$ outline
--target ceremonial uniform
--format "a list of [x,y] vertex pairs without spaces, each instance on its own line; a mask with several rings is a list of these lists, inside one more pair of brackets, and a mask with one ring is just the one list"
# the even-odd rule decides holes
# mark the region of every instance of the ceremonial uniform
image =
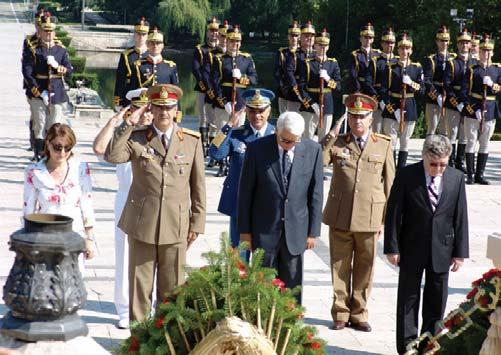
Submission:
[[[126,203],[118,225],[129,237],[129,263],[130,309],[131,320],[143,320],[150,310],[154,276],[156,270],[157,300],[161,300],[178,285],[184,283],[184,268],[186,260],[187,237],[189,232],[203,233],[205,224],[205,178],[202,145],[199,133],[179,127],[174,123],[166,133],[156,129],[155,122],[149,127],[136,130],[125,121],[115,130],[113,137],[106,150],[104,159],[111,163],[131,162],[133,179]],[[148,94],[152,105],[169,105],[174,95],[176,102],[180,95],[180,89],[172,90],[166,85],[155,85],[149,89]]]
[[[39,38],[36,33],[26,36],[23,42],[22,57],[22,63],[24,63],[26,59],[30,57],[34,47],[38,42]],[[26,95],[27,101],[29,105],[30,109],[29,132],[30,136],[30,146],[33,151],[34,149],[35,139],[33,129],[33,121],[36,113],[35,106],[37,106],[33,104],[33,99]],[[27,85],[25,80],[23,80],[23,89],[25,90],[27,89]],[[40,20],[37,18],[37,23]]]
[[349,84],[349,92],[360,92],[366,94],[370,94],[370,90],[367,84],[367,76],[372,74],[369,70],[369,66],[371,61],[379,56],[382,53],[376,49],[372,49],[367,54],[364,49],[360,48],[352,52],[348,62]]
[[[501,64],[497,63],[490,63],[485,66],[479,59],[479,62],[469,67],[466,72],[466,77],[463,83],[461,91],[461,101],[464,102],[465,124],[465,131],[467,142],[466,148],[467,182],[469,184],[475,183],[486,184],[490,183],[483,177],[488,157],[488,147],[489,141],[494,132],[496,121],[501,115],[497,101],[501,88]],[[480,45],[480,50],[488,50],[492,54],[494,45],[490,37],[485,36]],[[476,166],[474,164],[474,155],[477,138],[479,142],[479,147]]]
[[[437,53],[430,55],[423,60],[423,69],[426,99],[425,117],[427,126],[427,135],[434,134],[438,127],[439,133],[447,135],[447,130],[445,118],[445,107],[442,111],[442,102],[445,98],[445,90],[443,86],[443,79],[447,61],[455,58],[457,54],[451,53],[446,50],[445,53]],[[442,26],[438,31],[436,35],[436,40],[450,41],[450,35],[446,27]]]
[[114,105],[120,107],[126,107],[130,102],[125,97],[126,93],[132,89],[135,89],[136,81],[133,80],[133,74],[135,71],[135,63],[140,60],[145,58],[146,52],[140,53],[139,48],[131,47],[121,53],[116,73],[116,77],[114,93]]
[[[390,137],[374,133],[367,130],[364,136],[356,137],[349,133],[334,138],[329,132],[321,142],[324,166],[333,164],[333,175],[327,201],[323,213],[323,222],[329,226],[329,238],[332,275],[334,294],[331,312],[335,325],[335,329],[342,329],[349,321],[353,324],[365,324],[361,330],[369,331],[367,304],[372,285],[374,261],[376,256],[377,236],[384,222],[385,205],[393,181],[395,170]],[[348,114],[365,114],[374,110],[377,105],[376,101],[365,95],[355,94],[349,96],[346,101]]]
[[146,88],[158,84],[171,84],[178,85],[179,81],[176,63],[170,60],[163,59],[159,62],[155,62],[150,56],[137,60],[134,64],[133,75],[131,79],[131,89],[142,88]]

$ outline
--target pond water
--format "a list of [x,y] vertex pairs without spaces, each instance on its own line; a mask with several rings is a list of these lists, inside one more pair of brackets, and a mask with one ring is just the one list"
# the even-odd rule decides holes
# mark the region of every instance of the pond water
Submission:
[[[180,86],[184,93],[181,103],[184,115],[197,115],[196,108],[195,109],[197,92],[192,89],[195,87],[195,80],[191,72],[192,55],[192,51],[174,53],[167,56],[167,59],[172,60],[177,64],[180,82]],[[264,53],[262,54],[253,54],[254,59],[258,76],[258,87],[266,88],[275,91],[276,87],[273,77],[273,53]],[[115,69],[93,68],[87,68],[86,72],[97,73],[100,81],[100,88],[99,93],[104,102],[111,107],[113,100],[113,95],[115,80]],[[278,111],[277,106],[277,100],[274,101],[273,115],[275,117]],[[118,62],[118,57],[113,55],[114,60]],[[81,54],[86,56],[86,53]]]

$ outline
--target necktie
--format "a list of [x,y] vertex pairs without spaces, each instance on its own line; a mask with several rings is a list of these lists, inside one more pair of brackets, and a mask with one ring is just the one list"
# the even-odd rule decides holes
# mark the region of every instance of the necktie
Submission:
[[434,181],[435,177],[431,177],[431,180],[429,184],[428,185],[428,192],[433,212],[435,212],[436,209],[438,205],[439,200],[438,197],[438,191]]
[[168,141],[167,136],[164,132],[161,137],[162,143],[166,152],[168,149]]
[[282,173],[284,184],[286,191],[288,188],[288,184],[291,167],[292,163],[289,156],[288,151],[284,151],[282,157]]
[[261,137],[260,133],[258,130],[255,134],[255,137],[256,139]]
[[361,151],[364,149],[364,142],[362,138],[363,137],[357,137],[357,143]]

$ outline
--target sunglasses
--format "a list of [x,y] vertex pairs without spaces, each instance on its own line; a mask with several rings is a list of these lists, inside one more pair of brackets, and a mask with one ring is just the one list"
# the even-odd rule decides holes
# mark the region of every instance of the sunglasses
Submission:
[[72,149],[73,148],[72,146],[68,146],[58,145],[51,144],[53,148],[56,152],[62,152],[63,150],[67,153],[69,153]]
[[281,137],[279,137],[279,141],[282,143],[287,144],[295,144],[300,142],[301,141],[300,139],[296,140],[291,140],[285,139]]
[[431,167],[436,167],[434,168],[438,167],[443,168],[447,167],[448,164],[446,163],[439,163],[431,162],[429,163]]

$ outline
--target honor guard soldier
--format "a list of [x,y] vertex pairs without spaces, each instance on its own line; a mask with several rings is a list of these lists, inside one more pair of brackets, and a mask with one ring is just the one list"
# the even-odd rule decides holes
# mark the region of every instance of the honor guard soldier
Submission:
[[241,170],[246,150],[248,144],[262,137],[275,133],[275,127],[267,122],[271,112],[271,103],[275,96],[272,91],[263,89],[247,89],[242,95],[246,105],[246,114],[248,121],[243,125],[239,127],[236,119],[232,119],[223,127],[210,146],[210,154],[215,160],[222,161],[229,157],[230,161],[230,167],[228,175],[223,185],[223,189],[219,203],[218,210],[221,213],[230,216],[230,232],[231,244],[234,248],[238,247],[240,239],[239,233],[237,229],[237,209],[238,203],[237,196]]
[[204,146],[204,155],[208,155],[208,148],[209,116],[205,110],[206,94],[209,88],[209,73],[205,71],[205,62],[209,61],[209,52],[215,50],[218,44],[218,34],[220,22],[214,17],[207,23],[207,40],[205,44],[198,44],[195,48],[193,53],[192,70],[193,75],[196,81],[195,90],[198,92],[197,97],[197,106],[199,117],[199,128]]
[[[386,71],[389,64],[393,64],[397,62],[399,57],[394,55],[393,53],[396,41],[396,37],[395,33],[391,27],[382,32],[381,41],[382,52],[377,56],[373,57],[369,65],[369,69],[366,75],[366,82],[369,96],[373,97],[378,102],[382,101],[380,92],[382,79]],[[377,107],[373,113],[372,131],[376,133],[382,133],[383,120],[381,108]]]
[[[199,234],[204,232],[206,209],[206,195],[203,150],[200,133],[179,127],[174,121],[182,91],[179,87],[168,84],[159,84],[149,87],[148,93],[153,121],[151,126],[135,129],[141,117],[146,110],[146,106],[141,107],[125,119],[115,130],[112,138],[106,149],[104,159],[108,162],[117,164],[130,161],[132,169],[132,183],[118,226],[128,235],[129,247],[129,287],[130,317],[131,321],[143,321],[148,315],[151,309],[152,292],[156,292],[158,304],[179,285],[184,283],[185,277],[184,272],[187,248],[193,243]],[[156,274],[156,290],[153,288]]]
[[126,99],[126,95],[131,88],[131,81],[133,73],[133,67],[135,62],[141,58],[143,58],[147,49],[146,42],[149,29],[149,24],[143,16],[134,26],[134,46],[127,49],[121,53],[116,73],[116,77],[114,93],[114,105],[117,112],[122,107],[127,106],[130,102]]
[[293,111],[298,112],[303,101],[299,88],[300,78],[299,69],[304,63],[306,59],[315,58],[314,47],[315,35],[316,33],[311,21],[309,21],[301,26],[300,43],[300,48],[295,53],[291,53],[285,57],[285,84],[289,89],[289,95],[287,99],[287,104],[286,111]]
[[135,89],[139,88],[148,87],[158,84],[171,84],[178,85],[179,83],[177,68],[176,63],[172,61],[164,59],[162,55],[162,51],[164,47],[164,36],[155,25],[148,34],[146,43],[148,50],[146,56],[135,61],[133,65],[133,73],[131,83],[131,89]]
[[[466,159],[467,180],[466,183],[471,184],[476,183],[484,185],[488,185],[489,181],[485,179],[484,172],[488,158],[488,149],[489,141],[493,134],[495,129],[496,119],[500,118],[500,113],[496,97],[499,93],[501,88],[501,64],[492,62],[492,57],[494,49],[494,43],[489,35],[484,35],[479,47],[480,49],[478,63],[471,66],[467,69],[466,78],[463,82],[461,93],[462,102],[464,103],[465,121],[465,130],[467,142],[465,155]],[[476,168],[474,162],[475,147],[478,139],[479,143],[479,148],[477,156]]]
[[446,99],[446,93],[443,84],[443,78],[447,61],[455,58],[455,54],[449,52],[448,48],[450,41],[450,34],[448,28],[443,24],[438,30],[436,34],[436,40],[437,52],[425,58],[423,64],[424,81],[426,89],[426,101],[425,116],[427,127],[427,135],[434,134],[438,127],[440,134],[447,134],[447,130],[445,117],[445,108],[441,109]]
[[305,122],[305,126],[304,137],[312,139],[317,128],[318,139],[321,140],[331,127],[334,107],[333,92],[341,90],[341,82],[340,69],[336,59],[327,57],[327,52],[329,48],[330,36],[325,29],[315,37],[315,58],[307,59],[302,63],[299,73],[300,81],[300,91],[303,101],[300,110]]
[[481,36],[477,35],[474,31],[472,34],[472,37],[470,51],[470,55],[472,59],[478,60],[479,56],[479,47]]
[[383,113],[383,131],[385,135],[389,135],[392,139],[393,151],[395,152],[398,134],[400,137],[400,142],[397,168],[406,166],[408,152],[408,143],[413,133],[418,116],[415,97],[415,94],[422,94],[424,87],[422,66],[417,62],[412,62],[410,57],[412,53],[413,43],[411,36],[407,33],[402,33],[397,40],[399,59],[398,63],[390,63],[382,80],[380,93],[382,100],[379,105]]
[[285,73],[286,65],[286,58],[290,56],[296,56],[296,52],[298,48],[300,33],[301,35],[301,30],[296,20],[289,26],[287,40],[288,38],[288,47],[282,47],[278,49],[275,56],[274,71],[274,77],[278,87],[277,91],[278,97],[278,105],[280,114],[287,111],[289,106],[287,101],[290,101],[291,97],[297,97],[288,85]]
[[[457,35],[457,43],[458,53],[455,59],[451,59],[447,62],[444,77],[444,86],[447,98],[445,104],[446,109],[445,116],[447,121],[448,133],[448,137],[452,146],[452,151],[450,156],[449,165],[455,167],[461,171],[466,172],[464,165],[466,142],[464,127],[464,121],[462,112],[465,104],[461,102],[461,86],[465,78],[466,70],[478,60],[471,58],[470,51],[472,37],[466,28]],[[458,139],[457,150],[456,147],[456,139]]]
[[63,103],[68,101],[63,79],[64,75],[72,73],[73,69],[69,60],[68,52],[62,44],[57,40],[55,40],[56,23],[47,11],[42,18],[40,23],[41,29],[40,37],[36,43],[30,50],[30,54],[23,57],[22,69],[26,93],[30,100],[34,114],[33,127],[35,142],[34,156],[36,161],[40,159],[44,150],[44,139],[46,130],[55,123],[64,123],[63,110]]
[[371,332],[371,327],[368,321],[367,302],[371,292],[378,237],[383,229],[385,206],[393,181],[395,170],[390,137],[370,132],[372,113],[377,106],[377,102],[367,95],[356,93],[348,96],[345,102],[350,129],[350,133],[336,137],[334,132],[329,132],[321,142],[323,153],[323,162],[325,166],[333,164],[333,175],[327,201],[323,213],[323,222],[329,226],[330,261],[334,292],[331,313],[334,321],[333,330],[343,329],[350,322],[352,328],[360,331]]
[[366,80],[368,75],[370,75],[369,68],[370,63],[374,57],[379,56],[380,51],[371,47],[374,41],[375,33],[374,28],[370,22],[366,25],[362,26],[360,33],[360,37],[361,47],[358,49],[352,52],[348,62],[348,88],[349,92],[361,92],[368,95],[370,94],[370,90],[368,87]]

